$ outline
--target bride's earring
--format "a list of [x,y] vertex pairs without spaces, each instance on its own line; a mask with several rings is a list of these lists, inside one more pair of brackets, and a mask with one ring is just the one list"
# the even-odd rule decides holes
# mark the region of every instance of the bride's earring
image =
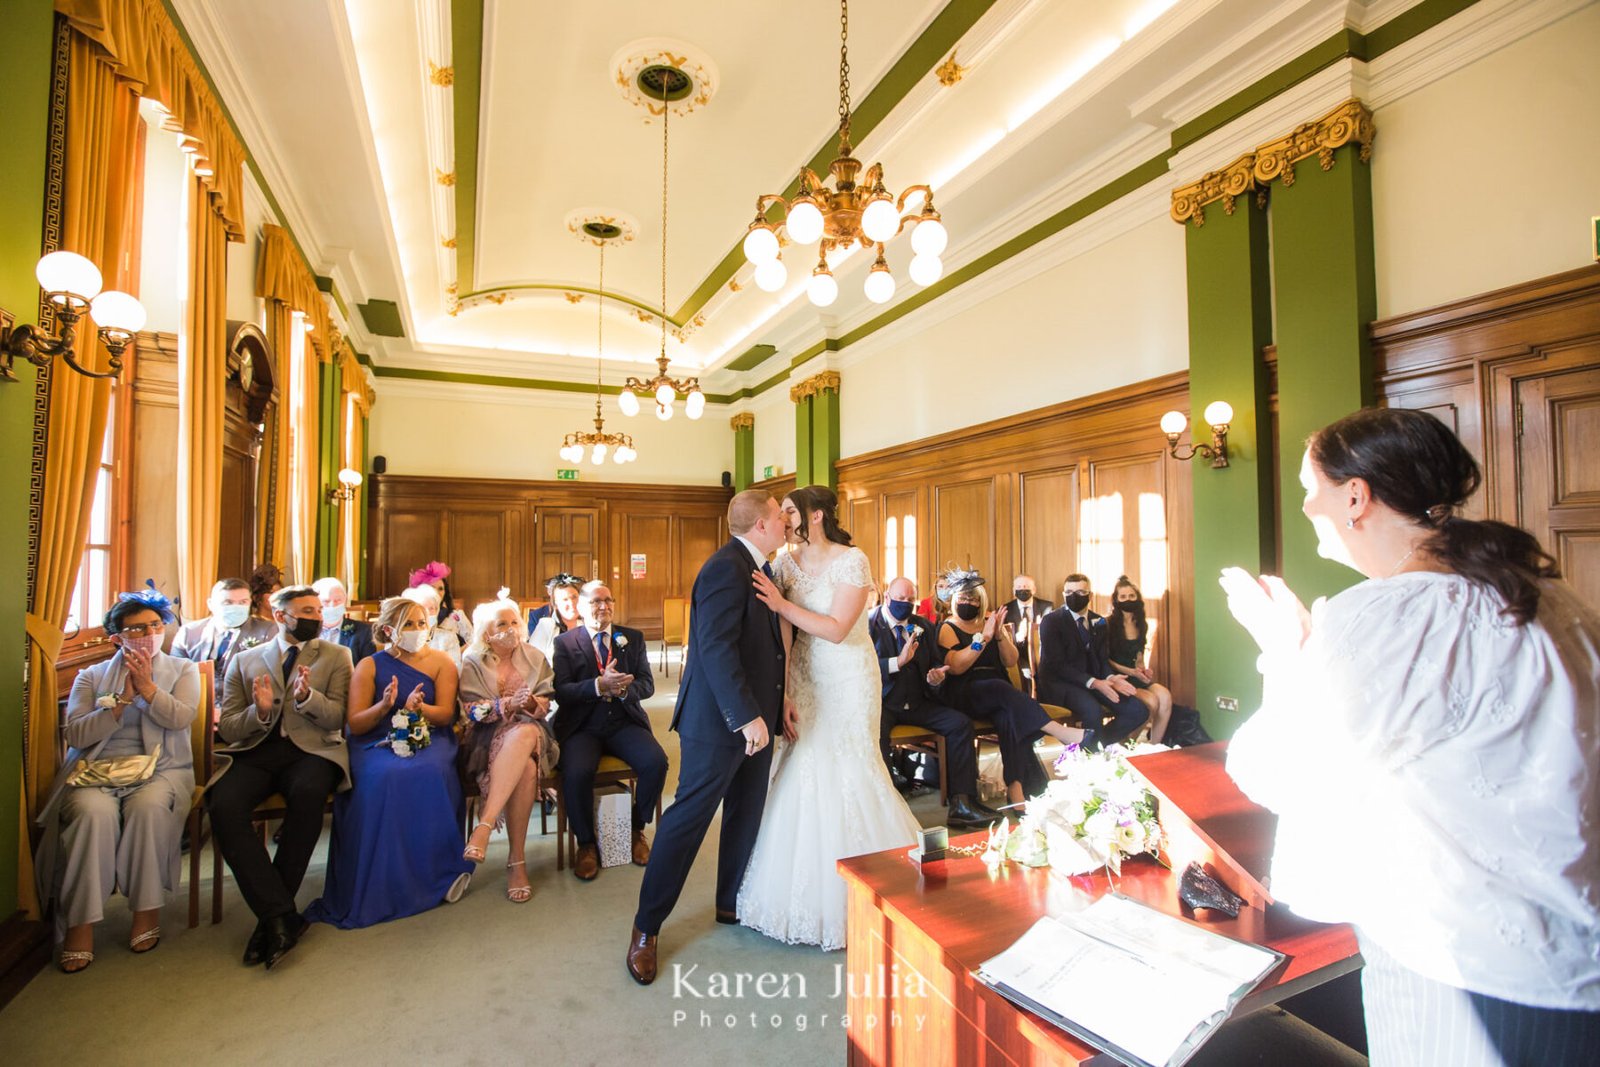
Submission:
[[1351,518],[1347,519],[1346,528],[1353,530],[1355,527],[1355,518]]

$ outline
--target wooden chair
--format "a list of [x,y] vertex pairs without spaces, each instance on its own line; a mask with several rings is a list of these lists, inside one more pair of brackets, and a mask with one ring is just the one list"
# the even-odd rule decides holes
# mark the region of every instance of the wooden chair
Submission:
[[[541,778],[538,785],[541,792],[546,788],[554,788],[557,792],[557,808],[556,812],[558,841],[557,870],[563,871],[568,863],[575,863],[578,846],[575,835],[571,831],[567,815],[566,798],[560,784],[560,780],[558,776],[550,778]],[[597,790],[603,787],[621,785],[632,795],[637,789],[637,772],[620,758],[603,754],[598,765],[593,785]],[[663,808],[659,796],[656,801],[656,816],[659,820]]]
[[[977,719],[973,720],[974,744],[980,756],[982,745],[987,742],[998,745],[998,736],[992,723],[986,720]],[[1052,720],[1074,726],[1080,725],[1075,714],[1070,709],[1041,702],[1041,707]],[[1018,666],[1013,665],[1007,668],[1008,677],[1014,687],[1025,693],[1029,691]],[[941,766],[941,783],[943,780],[943,770]]]
[[[215,664],[209,660],[197,664],[201,683],[201,703],[191,729],[191,744],[195,783],[187,824],[189,847],[189,898],[188,927],[193,928],[199,924],[199,882],[201,854],[210,835],[206,827],[203,799],[204,789],[212,774],[215,708]],[[220,923],[222,914],[222,863],[219,850],[213,848],[212,899],[212,924]]]
[[943,735],[923,727],[911,725],[897,725],[891,728],[890,743],[892,749],[924,752],[932,754],[937,761],[940,804],[949,805],[946,753],[946,740]]
[[662,669],[664,677],[670,677],[670,666],[667,656],[668,646],[676,645],[681,651],[686,649],[688,637],[688,624],[689,606],[686,598],[678,597],[665,597],[662,603],[662,622],[661,653]]

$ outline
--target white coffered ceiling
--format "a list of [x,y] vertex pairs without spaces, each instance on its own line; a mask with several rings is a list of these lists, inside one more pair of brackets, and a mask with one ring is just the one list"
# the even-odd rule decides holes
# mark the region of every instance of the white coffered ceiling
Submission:
[[[838,269],[841,297],[830,309],[811,308],[800,286],[811,265],[800,248],[785,251],[791,284],[774,295],[756,289],[736,249],[760,193],[785,191],[801,166],[835,142],[839,21],[829,5],[755,0],[591,0],[583,5],[511,0],[173,0],[280,209],[319,273],[331,275],[348,305],[396,301],[406,337],[374,337],[353,320],[357,341],[382,365],[574,381],[593,380],[598,250],[570,233],[572,219],[593,213],[619,216],[635,236],[606,250],[608,379],[655,358],[659,340],[662,125],[618,90],[614,63],[634,46],[680,46],[712,76],[711,100],[672,117],[666,308],[675,333],[666,343],[675,368],[702,371],[709,392],[730,392],[768,377],[795,352],[884,313],[860,294],[867,261],[859,255]],[[849,14],[852,100],[893,105],[857,125],[856,156],[883,163],[892,190],[930,181],[951,237],[947,274],[1169,147],[1173,130],[1348,25],[1360,30],[1414,4],[1415,0],[857,0]],[[965,77],[944,87],[933,71],[952,49],[930,49],[955,23],[961,29],[953,51]],[[901,301],[918,291],[905,275],[911,251],[904,236],[888,246]],[[756,344],[779,346],[769,366],[727,366]],[[481,38],[457,42],[452,29],[479,25]]]

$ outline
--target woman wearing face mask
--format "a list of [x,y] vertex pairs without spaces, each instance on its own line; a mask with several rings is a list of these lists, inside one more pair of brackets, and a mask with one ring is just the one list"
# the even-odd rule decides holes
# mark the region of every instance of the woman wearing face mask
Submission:
[[475,864],[484,861],[491,832],[504,821],[509,841],[507,896],[514,903],[525,903],[531,896],[525,861],[525,843],[540,770],[552,774],[558,753],[547,719],[555,674],[544,656],[524,640],[519,606],[502,592],[502,599],[478,605],[473,614],[475,639],[465,652],[459,699],[467,729],[467,773],[475,775],[482,799],[479,817],[462,856]]
[[585,582],[583,578],[568,574],[557,575],[550,585],[550,611],[537,622],[529,639],[530,644],[540,651],[548,662],[553,662],[555,638],[573,627],[583,625],[578,606],[580,591]]
[[950,592],[951,616],[938,626],[938,645],[944,657],[943,666],[932,671],[930,681],[940,681],[939,701],[977,718],[988,719],[996,726],[1009,802],[1015,804],[1042,791],[1048,781],[1033,752],[1033,744],[1045,733],[1068,745],[1082,742],[1084,731],[1053,721],[1040,704],[1011,684],[1008,669],[1017,665],[1019,658],[1012,628],[1003,622],[1003,611],[989,612],[983,578],[976,571],[952,570],[943,579]]
[[[180,838],[194,788],[190,731],[202,697],[197,665],[161,652],[165,626],[174,620],[168,599],[153,590],[121,594],[104,619],[104,630],[119,651],[111,659],[86,667],[75,676],[64,725],[69,752],[39,820],[45,830],[36,865],[41,900],[54,903],[55,933],[61,945],[60,967],[72,974],[93,962],[93,928],[103,917],[106,900],[115,891],[124,894],[133,913],[130,947],[136,954],[154,950],[160,937],[159,912],[166,895],[179,885]],[[84,762],[101,777],[75,775]],[[157,758],[130,771],[128,765],[153,754]],[[98,785],[108,773],[126,784]]]
[[[460,832],[465,810],[456,763],[457,744],[452,729],[457,712],[457,670],[444,653],[426,646],[428,627],[424,609],[412,600],[397,596],[384,601],[372,630],[382,649],[355,667],[350,687],[347,721],[349,763],[353,788],[336,796],[324,894],[306,910],[305,919],[351,929],[408,916],[459,898],[470,879],[472,865],[460,856]],[[395,715],[416,713],[429,725],[430,743],[401,752],[387,742]]]
[[410,573],[409,582],[413,590],[430,590],[434,598],[432,608],[430,646],[445,652],[459,669],[461,662],[461,650],[470,640],[471,626],[465,615],[456,607],[448,580],[452,568],[437,560]]
[[1163,743],[1172,713],[1173,699],[1170,690],[1160,683],[1154,682],[1152,672],[1144,665],[1148,638],[1148,625],[1142,593],[1126,575],[1121,575],[1112,591],[1112,614],[1108,621],[1108,649],[1110,665],[1139,691],[1136,695],[1149,709],[1150,742]]

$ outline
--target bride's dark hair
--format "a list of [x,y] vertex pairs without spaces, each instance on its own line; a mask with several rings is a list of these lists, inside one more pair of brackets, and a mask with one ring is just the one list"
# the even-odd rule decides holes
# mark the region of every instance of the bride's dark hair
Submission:
[[801,515],[802,523],[796,534],[802,543],[810,543],[806,528],[809,524],[812,512],[821,510],[823,532],[826,540],[846,546],[853,546],[853,541],[848,531],[841,527],[837,519],[837,495],[830,489],[821,485],[813,485],[795,489],[787,497]]

